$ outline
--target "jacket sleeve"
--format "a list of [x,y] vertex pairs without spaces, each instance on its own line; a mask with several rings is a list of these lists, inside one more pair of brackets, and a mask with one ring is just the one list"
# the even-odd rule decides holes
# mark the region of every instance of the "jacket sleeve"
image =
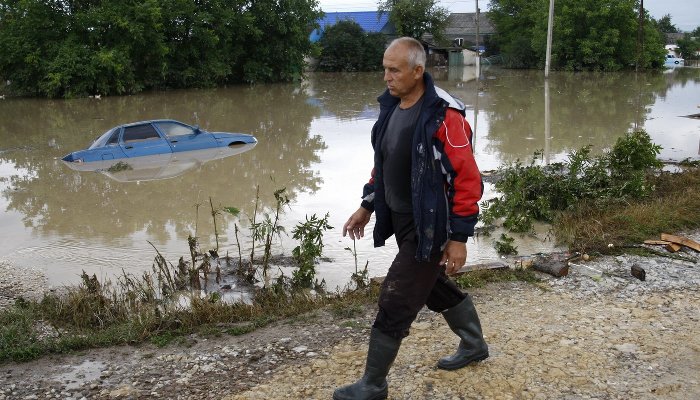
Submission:
[[372,212],[374,211],[374,174],[376,170],[372,169],[371,176],[369,182],[364,185],[363,189],[363,193],[361,205],[364,208]]
[[474,230],[479,214],[479,208],[478,203],[483,193],[483,185],[480,173],[474,159],[471,140],[473,135],[471,129],[465,118],[455,110],[448,108],[446,112],[445,118],[435,136],[438,139],[436,143],[437,149],[436,156],[442,167],[446,182],[446,189],[449,211],[450,240],[466,242],[469,237],[474,235]]

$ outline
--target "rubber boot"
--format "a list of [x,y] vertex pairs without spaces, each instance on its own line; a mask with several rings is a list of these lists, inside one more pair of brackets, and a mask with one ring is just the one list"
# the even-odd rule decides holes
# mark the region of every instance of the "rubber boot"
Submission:
[[371,332],[365,371],[363,376],[355,383],[341,387],[335,390],[333,394],[333,400],[382,400],[387,398],[388,394],[388,386],[386,377],[400,347],[401,340],[396,339],[382,333],[374,327]]
[[437,364],[438,368],[448,370],[454,370],[464,367],[473,362],[484,360],[489,357],[488,347],[483,337],[482,331],[478,315],[469,295],[465,299],[455,307],[445,310],[442,314],[453,332],[461,339],[456,352],[452,355],[440,359]]

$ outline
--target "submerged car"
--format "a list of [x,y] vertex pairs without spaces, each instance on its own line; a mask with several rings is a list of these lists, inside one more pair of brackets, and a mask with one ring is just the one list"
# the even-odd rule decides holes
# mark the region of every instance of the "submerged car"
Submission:
[[91,171],[99,173],[119,182],[136,182],[172,178],[181,175],[190,170],[200,167],[208,161],[218,160],[243,153],[253,149],[257,143],[247,143],[206,149],[160,154],[130,158],[112,159],[89,162],[66,162],[67,166],[76,171],[85,172]]
[[175,153],[206,149],[225,147],[238,147],[244,145],[257,143],[256,138],[252,135],[240,133],[210,132],[173,120],[163,119],[137,122],[121,125],[111,129],[96,139],[88,149],[72,152],[61,159],[68,163],[83,163]]

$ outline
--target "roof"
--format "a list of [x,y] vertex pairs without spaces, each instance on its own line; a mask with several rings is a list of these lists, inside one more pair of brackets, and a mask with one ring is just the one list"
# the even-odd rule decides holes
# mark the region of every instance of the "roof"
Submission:
[[[445,34],[450,35],[476,34],[476,13],[451,13],[448,19],[448,23],[445,29]],[[495,30],[487,14],[488,13],[480,13],[479,18],[479,30],[481,35],[493,34]]]
[[319,21],[320,29],[316,29],[311,33],[309,38],[311,42],[315,42],[320,39],[326,27],[334,25],[339,21],[350,20],[358,23],[363,30],[368,33],[377,32],[381,32],[386,28],[389,21],[389,13],[380,13],[377,11],[362,11],[360,12],[329,12]]

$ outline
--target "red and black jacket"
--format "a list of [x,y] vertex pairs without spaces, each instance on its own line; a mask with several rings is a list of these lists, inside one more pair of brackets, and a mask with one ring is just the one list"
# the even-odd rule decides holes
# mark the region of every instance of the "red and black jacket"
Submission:
[[[418,247],[416,258],[421,261],[429,259],[431,253],[443,249],[448,240],[464,242],[473,235],[479,212],[478,202],[483,194],[483,186],[480,173],[474,159],[471,145],[472,131],[465,117],[464,105],[443,90],[435,87],[431,75],[424,73],[425,89],[423,105],[413,136],[411,178],[413,212],[418,238]],[[372,144],[375,151],[371,180],[364,186],[362,207],[375,212],[374,247],[384,246],[386,240],[394,233],[390,212],[384,197],[381,143],[389,117],[401,100],[389,94],[388,90],[378,98],[380,105],[380,115],[372,130]]]

